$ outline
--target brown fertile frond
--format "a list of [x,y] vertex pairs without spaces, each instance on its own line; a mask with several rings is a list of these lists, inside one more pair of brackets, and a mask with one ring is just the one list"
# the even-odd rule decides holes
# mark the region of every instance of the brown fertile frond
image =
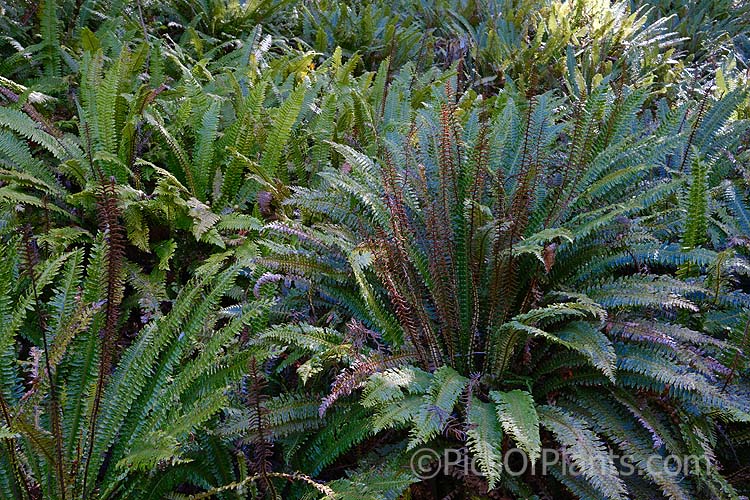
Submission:
[[412,261],[401,259],[393,241],[383,238],[379,245],[375,245],[373,265],[376,274],[385,287],[393,304],[395,314],[405,332],[407,337],[415,347],[420,364],[425,367],[438,366],[441,359],[439,346],[430,320],[425,313],[419,290],[424,287],[417,288],[409,286],[409,275],[414,272]]
[[330,393],[323,399],[319,409],[320,416],[323,417],[330,406],[337,400],[350,394],[356,389],[362,386],[372,374],[380,372],[403,365],[414,359],[414,354],[410,352],[405,352],[386,356],[375,354],[366,359],[363,357],[341,372],[335,379],[331,387]]
[[[454,143],[455,135],[455,130],[454,111],[453,107],[443,103],[441,107],[440,117],[441,133],[439,151],[439,172],[440,176],[442,208],[449,212],[453,203],[457,203],[458,188],[456,171],[457,167],[455,159],[457,157],[456,152],[458,145]],[[449,200],[448,188],[453,187],[450,193],[452,199]]]
[[[530,143],[532,135],[531,127],[533,109],[536,101],[533,97],[528,105],[519,173],[518,184],[504,218],[496,217],[496,228],[493,243],[493,251],[492,264],[493,272],[490,284],[488,327],[504,322],[515,297],[517,282],[516,270],[512,255],[512,248],[516,238],[520,237],[525,229],[529,218],[529,208],[532,198],[531,190],[536,181],[537,173],[532,160],[531,150],[533,145]],[[505,230],[501,224],[507,220],[510,224],[509,230]]]
[[710,88],[706,88],[700,103],[695,120],[693,122],[690,133],[680,166],[679,171],[683,172],[687,161],[690,154],[690,150],[694,140],[696,132],[701,122],[706,111],[706,107],[710,93],[711,93]]
[[101,332],[100,356],[97,382],[90,421],[88,451],[84,468],[83,485],[83,491],[86,495],[89,467],[92,457],[97,421],[106,382],[111,370],[114,356],[114,352],[119,335],[118,326],[120,311],[120,307],[123,297],[123,262],[126,239],[124,229],[120,222],[120,212],[114,176],[106,182],[99,170],[101,181],[97,195],[97,214],[99,229],[103,233],[106,246],[105,257],[106,300],[105,307],[105,321],[104,328]]
[[[453,336],[459,331],[459,321],[457,297],[457,285],[455,278],[454,236],[451,218],[452,206],[447,194],[448,187],[453,188],[454,178],[448,178],[445,167],[440,167],[440,188],[442,195],[437,197],[431,195],[428,188],[427,176],[424,165],[418,163],[415,167],[415,175],[412,179],[412,185],[423,207],[424,215],[424,235],[412,233],[413,238],[426,237],[427,274],[429,278],[425,296],[431,298],[437,315],[437,323],[442,327],[439,333],[440,339],[447,352],[451,365],[455,367],[455,356],[456,348]],[[432,321],[427,320],[430,338],[434,337]],[[429,345],[431,349],[435,349],[440,345],[431,339]],[[411,159],[409,143],[404,146],[407,152],[407,159]],[[421,313],[424,314],[424,307],[419,307]],[[411,257],[408,258],[412,269]],[[453,176],[456,170],[451,169]]]
[[250,460],[251,472],[261,477],[263,488],[269,493],[271,498],[277,498],[273,484],[268,476],[272,471],[271,459],[273,454],[271,433],[267,421],[268,410],[265,405],[268,398],[266,393],[267,383],[265,376],[258,366],[257,360],[254,356],[249,362],[248,373],[248,384],[246,388],[246,404],[250,410],[249,427],[252,431],[252,456]]
[[403,197],[403,187],[398,184],[396,171],[391,154],[384,152],[383,170],[384,200],[391,216],[392,241],[384,234],[379,235],[380,242],[375,253],[376,272],[394,298],[396,313],[413,343],[427,346],[427,350],[418,356],[425,366],[438,366],[441,356],[431,320],[427,317],[422,303],[425,290],[424,282],[421,278],[412,261],[409,249],[416,237],[416,233],[406,212],[406,207]]
[[123,298],[123,279],[122,266],[126,241],[124,229],[120,222],[121,211],[119,209],[114,177],[100,186],[97,198],[97,213],[99,225],[99,230],[103,233],[106,246],[106,300],[105,311],[106,317],[105,328],[102,334],[102,361],[105,373],[109,372],[115,345],[118,338],[118,324],[120,313],[120,304]]
[[383,172],[384,198],[385,203],[391,215],[391,228],[395,244],[394,248],[398,253],[400,258],[405,257],[409,242],[409,238],[413,233],[409,219],[406,213],[406,209],[403,197],[403,186],[398,185],[397,173],[391,156],[388,152],[384,152]]
[[[473,167],[473,177],[468,209],[468,228],[466,240],[466,249],[471,283],[470,290],[472,303],[469,334],[468,367],[473,370],[475,354],[478,350],[481,304],[480,306],[479,292],[484,264],[484,246],[480,243],[475,246],[476,233],[478,224],[477,217],[478,206],[481,202],[487,179],[489,175],[488,169],[489,159],[489,126],[485,121],[480,127],[475,148],[472,155]],[[498,176],[502,175],[498,169]]]
[[435,200],[436,210],[428,215],[428,232],[432,233],[429,238],[430,268],[433,283],[432,290],[439,323],[443,327],[441,335],[446,346],[452,365],[455,366],[455,348],[453,336],[460,331],[458,288],[456,280],[455,235],[453,230],[452,217],[462,200],[457,199],[459,195],[460,147],[456,135],[455,109],[452,105],[442,104],[440,113],[441,127],[439,164],[440,200]]

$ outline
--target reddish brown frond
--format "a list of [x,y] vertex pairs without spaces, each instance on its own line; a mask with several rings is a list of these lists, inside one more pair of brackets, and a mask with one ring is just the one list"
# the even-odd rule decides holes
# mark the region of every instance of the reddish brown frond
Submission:
[[332,384],[330,393],[322,400],[319,410],[321,417],[325,414],[328,408],[337,400],[350,394],[356,389],[362,386],[372,374],[383,371],[403,365],[414,359],[414,354],[410,352],[405,352],[387,356],[383,356],[379,354],[374,354],[366,359],[363,358],[355,362],[349,367],[339,373]]

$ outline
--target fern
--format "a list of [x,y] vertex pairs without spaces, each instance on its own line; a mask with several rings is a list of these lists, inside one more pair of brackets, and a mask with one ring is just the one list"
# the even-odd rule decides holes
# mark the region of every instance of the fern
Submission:
[[503,466],[503,456],[499,446],[502,440],[502,433],[496,417],[493,405],[476,400],[473,400],[469,408],[467,419],[469,426],[467,433],[467,444],[475,457],[482,473],[488,478],[490,490],[496,485],[500,478]]
[[[747,205],[748,78],[742,61],[750,10],[738,2],[608,2],[603,0],[488,2],[321,2],[189,0],[162,3],[89,0],[0,2],[0,364],[0,497],[21,499],[208,498],[416,498],[421,496],[544,498],[742,498],[746,493],[748,395],[747,246],[750,228]],[[424,481],[408,468],[416,447],[464,449],[480,468]],[[503,453],[516,446],[538,465],[542,448],[562,448],[565,460],[544,474],[504,474]],[[702,457],[712,469],[677,476],[669,474],[669,455]],[[630,456],[636,473],[628,474],[608,456],[613,452]]]
[[46,72],[48,77],[59,77],[61,72],[60,53],[61,49],[60,42],[58,3],[54,0],[44,0],[38,8],[43,49],[43,58]]
[[[684,177],[654,178],[652,165],[664,165],[672,151],[690,137],[661,130],[643,133],[635,126],[644,94],[639,93],[620,108],[608,106],[622,98],[603,86],[580,103],[579,114],[561,116],[551,95],[539,96],[531,102],[509,102],[496,111],[468,105],[460,119],[437,89],[429,106],[396,125],[374,125],[390,132],[377,148],[365,154],[348,145],[332,144],[348,169],[322,172],[318,189],[299,188],[287,203],[299,211],[300,220],[283,220],[268,227],[274,242],[264,244],[277,255],[261,260],[279,273],[312,287],[325,305],[348,313],[380,332],[391,350],[413,351],[417,367],[435,377],[427,387],[406,368],[394,371],[384,366],[364,383],[360,402],[375,411],[372,421],[374,431],[409,429],[409,447],[436,441],[439,432],[455,438],[462,422],[492,486],[498,485],[496,442],[485,438],[499,427],[533,460],[539,457],[542,444],[537,405],[591,387],[604,397],[627,389],[645,396],[665,393],[671,405],[710,408],[736,422],[743,421],[741,389],[727,390],[726,399],[717,395],[722,365],[706,350],[699,353],[688,346],[702,335],[690,329],[684,313],[700,314],[713,307],[733,309],[744,300],[736,290],[725,296],[720,288],[728,282],[720,254],[707,248],[678,246],[679,214],[669,207],[683,193]],[[593,433],[592,418],[582,409],[554,410],[553,438],[567,449],[578,431],[590,446],[572,462],[590,465],[607,454],[610,444]],[[309,345],[303,381],[322,373],[323,361],[346,364],[323,406],[329,411],[342,394],[353,394],[360,384],[347,374],[356,373],[359,359],[338,354],[334,345],[326,346],[323,359],[317,346]],[[611,462],[603,461],[603,470],[574,479],[559,475],[561,481],[580,494],[624,499],[627,490]],[[478,393],[491,394],[498,412],[480,428],[471,425],[473,404],[484,405],[482,397],[460,397],[475,390],[469,378],[478,366]],[[622,334],[622,321],[637,324],[655,314],[653,331],[665,331],[664,337],[633,328],[630,335]],[[682,490],[662,476],[650,478],[677,499]],[[694,280],[672,270],[695,264]],[[677,430],[662,428],[654,434],[665,440]],[[644,342],[655,348],[647,355],[635,345]],[[631,425],[635,415],[622,415],[619,425]],[[557,180],[558,160],[569,165]],[[627,483],[637,491],[648,491],[649,485]],[[483,124],[478,115],[494,113],[496,117]],[[719,289],[707,289],[709,271]],[[694,186],[708,200],[703,180]],[[698,210],[708,220],[708,204]],[[520,379],[529,391],[516,389]],[[684,325],[668,324],[685,317]]]
[[287,179],[287,169],[285,165],[279,165],[281,154],[288,140],[298,116],[308,87],[303,83],[298,86],[289,96],[278,110],[273,123],[272,133],[267,137],[261,158],[260,168],[267,172],[273,176],[278,176],[283,180]]
[[528,392],[517,390],[505,392],[491,391],[490,396],[496,404],[497,419],[501,424],[504,432],[511,436],[527,455],[532,463],[540,457],[541,451],[541,441],[539,435],[539,417],[535,408],[533,398]]
[[707,174],[704,163],[698,158],[693,164],[691,170],[691,180],[687,203],[686,226],[683,238],[683,245],[689,249],[700,245],[705,241],[707,230],[707,211],[706,180]]
[[568,455],[582,475],[586,477],[592,486],[597,489],[604,498],[612,499],[625,498],[626,492],[625,488],[610,457],[606,451],[606,447],[602,440],[587,427],[585,422],[558,408],[548,406],[539,408],[541,424],[553,432],[563,447],[563,452]]

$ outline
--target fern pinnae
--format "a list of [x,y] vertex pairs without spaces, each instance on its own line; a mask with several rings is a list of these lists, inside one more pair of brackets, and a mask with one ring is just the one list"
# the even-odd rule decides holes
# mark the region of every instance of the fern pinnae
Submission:
[[56,0],[44,0],[38,8],[40,20],[40,27],[42,31],[43,41],[44,65],[47,75],[51,77],[59,77],[61,70],[60,54],[61,48],[60,44],[59,19],[59,7]]
[[417,417],[417,425],[412,431],[409,447],[411,449],[432,439],[445,428],[454,406],[460,397],[469,381],[447,365],[444,365],[434,372],[434,378],[429,390],[423,397],[423,402]]
[[173,152],[178,161],[181,166],[191,192],[195,196],[201,196],[198,190],[198,188],[193,170],[193,166],[190,162],[188,155],[176,139],[171,134],[159,120],[158,115],[155,114],[155,110],[144,114],[146,120],[152,127],[158,131]]
[[705,112],[710,93],[708,88],[703,91],[703,96],[701,100],[695,117],[691,126],[691,130],[687,140],[678,171],[680,172],[684,172],[685,166],[689,158],[691,157],[693,149],[692,148],[698,127],[702,120]]
[[25,226],[24,242],[26,273],[29,275],[38,324],[43,344],[44,354],[44,365],[50,391],[50,419],[52,423],[52,431],[54,442],[56,474],[60,489],[61,498],[65,500],[67,487],[66,488],[64,471],[66,467],[63,452],[63,432],[61,424],[61,412],[60,403],[56,380],[53,376],[52,365],[50,361],[50,344],[48,338],[48,330],[46,316],[41,307],[39,292],[37,285],[36,267],[38,258],[36,244],[33,238],[30,226]]
[[[562,187],[569,189],[568,193],[560,207],[556,207],[554,221],[559,220],[577,193],[579,189],[578,185],[581,179],[586,173],[586,166],[590,162],[594,137],[601,133],[597,128],[597,124],[604,109],[605,95],[604,88],[600,87],[594,91],[585,104],[584,116],[585,126],[584,139],[578,150],[573,149],[571,153],[571,157],[574,161],[573,165],[573,175],[567,183],[563,183]],[[575,151],[575,157],[573,157],[573,151]]]
[[624,484],[618,477],[617,471],[610,457],[606,454],[604,444],[599,437],[590,430],[584,421],[557,407],[549,406],[539,407],[540,418],[541,424],[551,430],[563,446],[564,452],[569,453],[573,462],[579,466],[582,473],[590,482],[605,498],[614,500],[626,498],[626,490]]
[[568,185],[568,179],[571,174],[575,160],[576,153],[579,149],[579,143],[584,125],[584,108],[585,104],[583,99],[579,98],[574,105],[573,116],[573,133],[570,145],[570,150],[561,174],[559,185],[555,187],[554,194],[554,199],[548,212],[547,218],[544,223],[544,227],[548,226],[559,209],[558,204],[566,186]]
[[117,108],[116,101],[121,98],[119,94],[122,74],[129,55],[129,50],[123,50],[112,67],[105,71],[104,78],[100,80],[96,92],[96,109],[97,137],[103,150],[113,154],[117,153],[119,142],[119,133],[116,112]]
[[[92,453],[88,456],[96,471],[102,463],[105,453],[114,443],[114,438],[127,421],[133,406],[149,385],[149,376],[157,362],[160,355],[177,335],[177,330],[183,321],[188,319],[196,297],[200,294],[206,284],[207,278],[194,278],[190,287],[186,287],[179,296],[168,315],[157,319],[146,325],[138,338],[124,353],[113,376],[110,380],[101,399],[101,417],[96,421],[97,429]],[[125,443],[119,443],[120,448]]]
[[[627,453],[633,463],[644,476],[659,486],[664,494],[671,500],[686,500],[690,498],[688,489],[683,487],[685,480],[680,476],[676,477],[674,472],[670,471],[662,457],[655,453],[655,447],[661,438],[656,432],[645,420],[640,421],[645,427],[641,429],[634,429],[627,424],[622,410],[612,405],[610,401],[584,389],[576,392],[587,405],[585,411],[595,426],[597,431],[604,435],[621,449],[623,453]],[[650,438],[657,440],[654,444]]]
[[736,374],[739,364],[741,353],[747,352],[750,345],[750,320],[746,321],[740,346],[735,352],[730,365],[730,373],[726,375],[724,383],[721,389],[722,392],[726,391],[728,385],[732,383]]
[[[17,482],[22,486],[21,495],[23,500],[27,500],[32,498],[31,490],[32,486],[21,464],[13,437],[2,438],[4,447],[5,447],[10,465],[13,471],[13,476]],[[9,406],[0,392],[0,411],[2,413],[6,428],[10,429],[12,424],[12,418],[10,412]]]
[[513,437],[517,444],[528,456],[532,464],[540,457],[541,445],[539,434],[539,420],[532,396],[527,392],[520,390],[514,390],[507,392],[490,391],[490,397],[494,402],[498,420],[506,433]]
[[110,373],[113,359],[115,344],[119,336],[118,332],[120,311],[120,304],[123,298],[122,265],[125,241],[119,219],[120,212],[115,191],[115,180],[113,176],[106,184],[100,171],[101,182],[98,203],[98,211],[100,226],[100,230],[104,235],[106,243],[106,297],[105,322],[100,343],[100,349],[99,370],[90,418],[88,451],[84,458],[85,462],[83,469],[82,489],[83,495],[87,494],[88,475],[94,449],[95,437],[102,397],[104,393],[105,385]]
[[395,368],[405,363],[414,357],[412,353],[407,352],[388,356],[374,355],[366,360],[359,360],[354,365],[337,376],[332,385],[330,393],[323,399],[319,408],[319,412],[321,419],[329,407],[338,399],[349,394],[356,388],[361,386],[372,375],[381,371]]
[[287,178],[287,169],[286,165],[279,165],[283,149],[288,141],[292,131],[293,126],[299,116],[305,95],[308,91],[307,82],[303,82],[294,90],[277,111],[272,131],[266,140],[260,164],[263,170],[274,176],[278,176],[283,180]]
[[[532,125],[535,108],[539,106],[537,97],[532,97],[528,103],[527,113],[522,145],[520,151],[520,163],[518,172],[519,178],[515,187],[515,191],[506,212],[508,219],[512,221],[510,229],[507,233],[498,226],[502,222],[498,217],[494,245],[492,261],[494,274],[491,280],[490,297],[490,303],[488,309],[488,324],[490,328],[494,325],[503,323],[507,317],[516,294],[517,268],[512,256],[512,250],[516,239],[522,235],[526,228],[532,193],[531,187],[536,181],[537,172],[533,165],[533,156],[530,150],[534,149]],[[498,301],[498,297],[503,297],[501,308],[498,312]],[[500,257],[506,250],[510,253],[507,257]]]
[[489,480],[489,489],[494,488],[502,474],[503,466],[503,461],[501,449],[502,435],[492,404],[475,399],[469,407],[467,420],[470,426],[467,432],[467,444],[472,453],[477,460],[480,469]]
[[62,161],[65,161],[71,158],[80,158],[82,155],[77,145],[64,137],[61,138],[52,128],[47,131],[43,129],[44,122],[41,123],[42,127],[37,126],[38,122],[20,111],[2,106],[0,109],[0,122],[4,126],[26,138],[32,140],[36,143],[42,146],[56,158]]

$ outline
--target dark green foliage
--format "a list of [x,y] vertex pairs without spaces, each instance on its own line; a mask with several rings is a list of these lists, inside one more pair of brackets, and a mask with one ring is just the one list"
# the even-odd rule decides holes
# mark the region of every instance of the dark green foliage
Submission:
[[[749,419],[747,395],[728,367],[743,345],[712,338],[696,330],[708,315],[720,310],[738,318],[725,326],[741,329],[747,298],[725,280],[731,274],[721,254],[710,252],[692,260],[688,251],[707,241],[707,170],[693,132],[664,136],[637,128],[637,107],[625,112],[620,104],[634,91],[626,88],[615,94],[602,86],[565,116],[560,101],[547,94],[525,101],[504,93],[485,104],[452,103],[451,85],[416,114],[403,117],[401,135],[387,133],[375,161],[345,145],[333,144],[351,169],[323,172],[324,184],[316,189],[298,188],[290,201],[310,227],[293,222],[268,226],[290,247],[271,246],[277,255],[263,261],[294,279],[312,283],[338,307],[381,334],[392,350],[412,358],[436,379],[425,392],[425,406],[408,404],[404,394],[367,385],[383,383],[375,374],[364,384],[366,405],[377,408],[375,430],[408,427],[410,448],[430,443],[456,419],[467,418],[468,441],[492,487],[501,477],[500,427],[533,457],[539,450],[538,412],[545,402],[575,397],[583,387],[616,406],[631,405],[621,398],[631,390],[641,390],[643,400],[666,405],[674,412],[702,410],[740,423]],[[601,441],[579,409],[549,407],[541,421],[582,468],[588,469],[618,442]],[[389,374],[390,384],[404,376],[372,358],[365,364],[355,359],[350,370],[341,372],[321,406],[321,413],[363,384],[364,371]],[[658,268],[648,265],[670,239],[662,226],[674,216],[670,207],[685,192],[687,208],[681,254],[686,264],[660,256]],[[615,479],[614,465],[584,477],[605,498],[624,498],[629,478]],[[678,169],[655,179],[651,171],[692,142],[695,150],[689,183]],[[682,426],[654,439],[676,439],[675,449],[690,450],[691,428]],[[652,470],[644,471],[658,492],[686,499],[687,489],[676,495],[667,492],[677,487]],[[735,102],[730,95],[694,119],[693,130],[704,130],[716,110]],[[606,425],[651,427],[625,412]],[[461,410],[469,376],[477,377],[466,413]],[[696,488],[711,488],[713,476],[690,478]],[[498,419],[483,409],[489,395],[497,405]],[[699,279],[681,280],[687,264]],[[632,124],[618,133],[611,133],[617,122]],[[569,446],[583,439],[591,442],[590,447]],[[709,443],[699,453],[714,456]],[[572,139],[570,145],[559,139],[564,134]],[[630,247],[639,244],[640,259]],[[513,388],[525,380],[525,390]],[[303,251],[304,261],[291,248]],[[358,297],[345,293],[358,288]]]
[[[0,0],[0,497],[23,500],[245,498],[431,499],[436,498],[739,499],[750,494],[749,284],[750,184],[747,6],[737,1],[480,0],[388,1],[192,0]],[[413,468],[414,453],[457,449],[479,466],[423,480]],[[551,448],[566,458],[543,473],[508,474],[503,454],[516,447],[538,467]],[[672,457],[694,456],[713,467],[674,475]],[[627,474],[611,453],[628,456],[636,474]]]

